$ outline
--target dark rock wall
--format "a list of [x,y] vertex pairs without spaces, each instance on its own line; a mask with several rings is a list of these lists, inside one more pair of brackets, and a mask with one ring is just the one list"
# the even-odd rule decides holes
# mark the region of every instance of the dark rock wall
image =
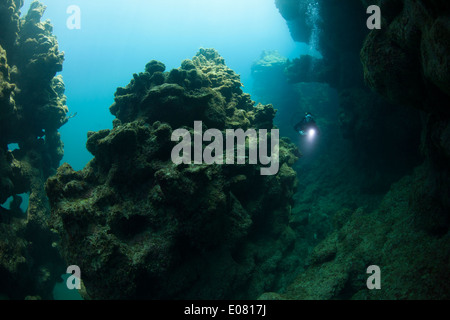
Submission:
[[[56,39],[52,34],[52,27],[48,21],[40,23],[45,7],[36,1],[32,3],[29,11],[23,18],[19,17],[19,11],[24,1],[5,0],[0,2],[0,203],[3,204],[8,198],[13,197],[9,208],[0,207],[0,292],[10,298],[21,299],[30,296],[50,298],[55,280],[64,271],[58,263],[62,261],[52,243],[57,238],[48,228],[47,222],[50,212],[44,186],[46,179],[55,172],[63,155],[63,145],[57,130],[67,121],[63,80],[56,73],[62,70],[63,54],[59,52]],[[18,194],[29,193],[28,209],[25,214],[20,208],[22,199]],[[13,151],[8,150],[8,144],[17,144],[19,148]]]
[[[448,1],[410,1],[406,0],[362,1],[320,1],[323,20],[320,45],[324,58],[317,67],[324,72],[316,72],[322,77],[311,80],[326,82],[338,90],[341,97],[341,128],[346,137],[354,142],[365,155],[393,160],[402,159],[402,153],[411,158],[411,146],[419,146],[417,131],[421,134],[421,149],[425,162],[392,186],[376,209],[359,208],[348,215],[337,211],[335,216],[336,230],[314,249],[310,257],[309,266],[283,294],[266,293],[261,299],[448,299],[450,295],[449,281],[445,275],[448,268],[450,247],[449,218],[449,185],[448,112],[449,98],[448,63],[450,46],[448,19],[450,11]],[[379,4],[383,13],[382,29],[369,32],[365,27],[364,10],[371,4]],[[382,290],[368,290],[366,268],[373,263],[381,268]],[[311,59],[306,57],[293,62],[290,74],[294,81],[310,81],[304,74],[306,62]],[[336,33],[350,20],[354,23],[356,17],[360,17],[358,26],[343,34]],[[358,77],[342,81],[344,74],[339,71],[352,65]],[[385,149],[379,149],[380,139],[388,141],[389,136],[376,134],[379,130],[389,132],[395,145],[385,144]],[[276,1],[287,10],[298,7],[291,1]],[[421,110],[421,126],[417,125],[417,110]],[[377,166],[382,169],[390,165],[380,161]],[[280,10],[287,19],[291,16]],[[333,11],[333,19],[326,13]],[[349,12],[353,17],[344,18]],[[291,29],[297,26],[290,22]],[[364,143],[373,148],[364,148]],[[415,162],[411,162],[406,166],[411,167]]]
[[425,125],[422,134],[422,149],[426,155],[427,163],[430,168],[429,174],[430,196],[438,197],[446,210],[450,210],[450,202],[448,196],[450,192],[450,134],[450,103],[450,6],[448,1],[383,1],[380,5],[386,5],[382,29],[378,31],[372,31],[367,37],[361,52],[361,60],[363,64],[366,83],[373,89],[388,99],[391,103],[409,106],[408,113],[414,112],[412,108],[425,111],[424,121]]
[[237,128],[272,129],[275,112],[271,105],[255,105],[249,95],[242,92],[239,76],[226,66],[224,60],[214,49],[202,49],[193,59],[183,61],[180,68],[166,72],[162,62],[150,61],[143,72],[134,75],[129,85],[116,91],[115,101],[109,110],[116,116],[113,129],[88,133],[87,149],[96,157],[81,171],[75,172],[67,163],[60,167],[56,176],[47,180],[46,189],[52,207],[53,225],[61,237],[60,249],[65,259],[80,266],[87,296],[94,299],[141,298],[162,299],[187,298],[192,299],[255,298],[269,288],[280,288],[289,282],[299,265],[295,250],[295,234],[289,226],[292,198],[296,185],[296,174],[291,167],[300,155],[295,146],[284,140],[280,141],[280,173],[273,176],[261,176],[258,165],[175,165],[171,160],[171,151],[176,143],[171,141],[172,131],[181,127],[193,131],[194,120],[202,120],[204,128],[230,129]]
[[[307,4],[317,1],[320,17],[317,22],[318,34],[318,48],[324,59],[305,55],[291,61],[286,68],[287,75],[291,83],[310,82],[326,83],[338,91],[339,99],[338,121],[342,136],[352,143],[355,162],[351,165],[361,168],[360,174],[366,175],[367,191],[380,192],[387,191],[390,184],[412,170],[421,160],[418,147],[422,125],[420,113],[401,106],[372,91],[364,82],[364,70],[360,58],[360,52],[365,38],[369,32],[366,26],[366,7],[359,0],[345,1],[332,1],[287,0],[277,1],[281,13],[291,7],[298,11],[299,17],[307,16]],[[288,20],[288,24],[293,34],[304,26]],[[293,38],[298,41],[309,41],[309,37]],[[311,35],[312,27],[308,24],[307,29]]]

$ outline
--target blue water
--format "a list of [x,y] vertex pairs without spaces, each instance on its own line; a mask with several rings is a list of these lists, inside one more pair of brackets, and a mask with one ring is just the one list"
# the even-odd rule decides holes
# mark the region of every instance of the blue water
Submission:
[[[308,44],[294,43],[284,20],[276,8],[273,0],[94,0],[41,0],[48,7],[43,19],[50,19],[54,27],[54,33],[58,39],[60,50],[65,52],[65,61],[62,73],[66,86],[66,95],[68,99],[69,114],[78,113],[60,130],[65,147],[65,154],[63,162],[68,162],[76,170],[82,169],[92,157],[85,148],[87,132],[110,128],[113,119],[108,108],[112,103],[116,87],[128,85],[133,73],[143,72],[146,63],[153,59],[159,60],[166,64],[168,70],[179,67],[182,60],[193,57],[201,46],[216,48],[225,59],[228,66],[240,74],[246,91],[251,93],[250,67],[253,62],[258,59],[263,50],[277,50],[286,57],[293,58],[308,50]],[[66,22],[70,15],[66,9],[71,5],[78,5],[81,10],[81,29],[69,29]],[[22,10],[23,14],[28,10],[31,0],[26,0]]]
[[[22,198],[22,201],[20,205],[20,210],[25,214],[26,211],[27,213],[29,198],[29,194],[27,193],[24,193],[16,195]],[[10,206],[13,200],[13,197],[11,196],[4,202],[6,203],[0,204],[1,208],[2,207],[5,209],[10,209]]]
[[56,283],[53,290],[53,296],[55,300],[83,300],[80,295],[78,291],[76,289],[72,290],[68,289],[66,283],[69,276],[69,274],[64,274],[61,276],[62,282]]

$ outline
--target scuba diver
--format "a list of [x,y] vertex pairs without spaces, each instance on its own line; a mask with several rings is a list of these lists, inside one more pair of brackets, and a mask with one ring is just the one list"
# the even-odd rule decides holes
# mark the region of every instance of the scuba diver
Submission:
[[315,135],[320,133],[319,129],[311,113],[307,112],[306,113],[303,119],[294,126],[294,128],[300,135],[305,136],[313,137]]

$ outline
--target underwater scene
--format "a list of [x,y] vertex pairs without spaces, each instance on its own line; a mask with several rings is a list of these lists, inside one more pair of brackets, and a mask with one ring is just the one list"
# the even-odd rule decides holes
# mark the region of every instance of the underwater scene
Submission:
[[[450,300],[450,2],[446,0],[79,0],[0,0],[0,300],[259,300],[255,305],[233,309],[234,314],[263,314],[267,300]],[[216,314],[214,309],[199,309],[192,305],[183,314]]]

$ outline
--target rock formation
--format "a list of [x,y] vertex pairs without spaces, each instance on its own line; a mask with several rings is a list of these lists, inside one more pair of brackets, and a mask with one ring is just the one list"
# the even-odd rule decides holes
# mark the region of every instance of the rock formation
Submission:
[[[448,196],[450,192],[450,112],[449,104],[450,98],[450,27],[449,22],[450,4],[446,1],[393,1],[385,1],[386,5],[382,29],[378,31],[372,31],[366,38],[361,53],[361,60],[363,64],[366,83],[374,90],[382,95],[392,103],[425,111],[422,135],[422,148],[426,156],[429,173],[428,182],[431,187],[430,196],[437,197],[447,213],[450,209],[450,201]],[[414,112],[410,108],[408,112]]]
[[[63,80],[56,73],[62,70],[63,54],[59,52],[56,39],[52,34],[52,26],[48,21],[40,22],[45,7],[37,1],[33,2],[25,17],[19,18],[22,0],[9,0],[0,2],[0,203],[4,204],[10,198],[9,208],[0,206],[0,293],[12,299],[23,299],[28,296],[33,297],[50,298],[55,280],[65,271],[62,266],[62,261],[52,243],[57,238],[49,229],[47,223],[50,214],[50,210],[44,188],[45,181],[56,170],[63,155],[63,146],[57,130],[67,121]],[[24,213],[20,207],[22,200],[21,194],[29,194],[28,209]],[[19,147],[9,151],[9,146],[14,144]]]
[[249,95],[242,92],[239,76],[226,66],[223,58],[214,49],[201,49],[193,59],[183,61],[181,67],[166,73],[164,63],[156,61],[148,62],[143,73],[135,74],[129,85],[116,91],[115,101],[109,110],[116,116],[113,129],[88,133],[87,148],[95,157],[83,170],[76,172],[67,163],[60,167],[56,175],[47,181],[46,189],[52,207],[53,225],[61,237],[60,249],[64,258],[80,267],[87,296],[94,299],[142,298],[159,299],[187,298],[192,299],[255,298],[265,290],[286,284],[298,266],[295,250],[295,235],[288,225],[292,198],[296,184],[296,175],[291,167],[300,155],[295,146],[282,139],[280,143],[280,172],[275,176],[260,176],[259,165],[174,164],[171,159],[171,151],[176,143],[171,138],[173,130],[183,127],[192,132],[194,120],[203,120],[204,129],[215,128],[220,130],[241,128],[272,129],[275,112],[271,105],[255,105]]
[[[376,133],[387,130],[399,147],[403,141],[408,149],[420,145],[415,133],[421,132],[421,149],[425,162],[393,184],[377,208],[369,210],[362,207],[352,212],[335,212],[335,230],[311,253],[309,266],[283,294],[265,293],[260,299],[448,299],[450,295],[450,282],[446,275],[450,253],[449,174],[448,114],[449,96],[448,61],[450,54],[448,16],[450,9],[447,1],[421,1],[399,0],[375,1],[318,1],[322,15],[320,48],[324,58],[318,66],[326,76],[314,79],[304,75],[307,57],[294,61],[289,71],[293,81],[325,81],[338,90],[341,97],[341,127],[345,135],[371,158],[384,157],[379,151],[388,152],[387,160],[402,158],[390,145],[381,143]],[[380,5],[382,12],[382,30],[365,30],[365,9],[372,4]],[[366,286],[368,265],[377,265],[381,267],[382,290],[368,290]],[[277,0],[280,11],[287,20],[295,19],[301,0]],[[423,125],[417,125],[417,110],[422,110],[421,118]],[[302,27],[294,22],[290,22],[291,30]],[[378,167],[385,168],[389,163],[378,162]],[[381,132],[382,141],[387,141],[388,136]]]

